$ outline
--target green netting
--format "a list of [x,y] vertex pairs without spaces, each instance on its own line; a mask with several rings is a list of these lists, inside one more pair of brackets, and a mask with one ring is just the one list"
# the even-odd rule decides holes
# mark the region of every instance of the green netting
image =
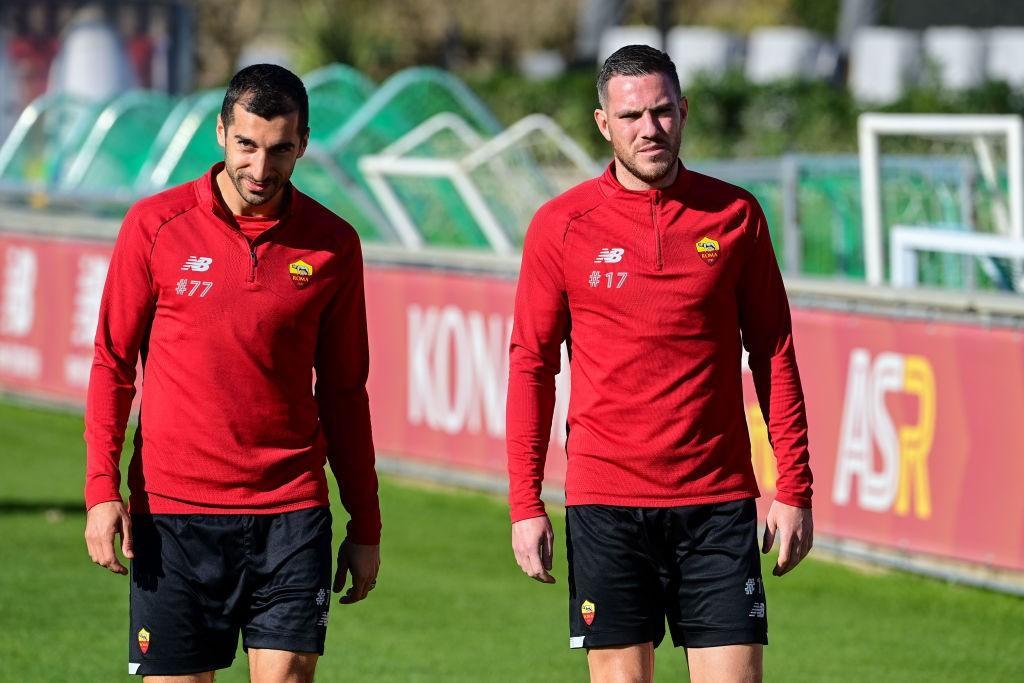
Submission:
[[[327,149],[343,173],[369,198],[372,194],[358,166],[360,157],[380,152],[435,115],[446,112],[456,114],[474,130],[487,136],[496,134],[501,128],[494,117],[481,102],[460,80],[441,70],[430,68],[412,68],[398,73],[382,85],[365,104],[327,143]],[[487,246],[487,242],[450,181],[419,178],[389,180],[402,204],[429,244],[433,246]],[[462,144],[448,132],[429,137],[410,154],[449,157],[458,153]]]
[[[425,176],[403,176],[388,175],[386,180],[406,213],[419,230],[426,243],[435,246],[488,247],[489,243],[450,179]],[[471,128],[473,140],[467,140],[448,127],[439,127],[429,135],[404,150],[403,158],[458,159],[469,153],[476,145],[480,135]],[[454,124],[468,125],[459,118]]]
[[433,246],[489,249],[489,243],[451,181],[446,178],[431,178],[399,177],[390,179],[389,183],[412,221],[419,229],[426,243]]
[[[546,174],[546,169],[540,165],[529,140],[520,140],[470,169],[464,166],[473,189],[483,200],[490,215],[513,244],[521,245],[526,226],[535,210],[545,201],[574,183],[553,184]],[[467,206],[466,199],[450,178],[388,174],[386,181],[403,204],[403,208],[420,230],[428,244],[439,246],[455,246],[487,248],[491,246],[478,219]],[[402,159],[413,160],[419,158],[463,160],[484,142],[476,132],[467,133],[468,124],[460,120],[447,119],[446,123],[455,127],[440,127],[417,143],[403,150]],[[435,119],[421,125],[432,128],[439,120]],[[404,147],[410,141],[406,137],[400,144]]]
[[223,151],[217,141],[216,132],[216,122],[224,96],[222,90],[209,90],[195,96],[190,108],[167,143],[148,181],[155,187],[166,187],[181,184],[204,174],[214,163],[224,159]]
[[801,272],[810,275],[839,275],[851,277],[863,277],[864,269],[859,177],[857,166],[848,171],[833,169],[826,173],[817,173],[812,169],[801,168],[797,194],[801,242]]
[[358,175],[358,158],[363,155],[377,153],[425,121],[442,112],[454,112],[477,131],[487,135],[494,135],[501,129],[500,125],[479,99],[459,80],[446,72],[432,68],[421,67],[403,70],[385,82],[348,122],[329,139],[327,147],[343,169],[354,177]]
[[453,130],[449,128],[442,128],[420,143],[411,147],[401,155],[407,158],[425,158],[458,159],[464,156],[478,146],[477,139],[467,141]]
[[470,178],[512,244],[521,247],[527,227],[536,211],[544,202],[600,172],[583,152],[582,158],[573,156],[572,150],[567,151],[568,141],[559,140],[560,131],[553,133],[547,124],[551,122],[546,117],[532,123],[522,121],[515,125],[527,133],[513,132],[500,150],[491,145],[492,152],[486,158],[472,157],[473,162],[480,162],[469,173]]
[[490,164],[476,169],[469,175],[487,202],[488,207],[516,246],[521,248],[526,229],[532,217],[533,212],[547,199],[556,195],[558,191],[550,186],[543,174],[525,172],[524,168],[501,164]]
[[59,177],[69,153],[78,149],[103,106],[82,101],[66,95],[44,95],[33,102],[22,112],[11,132],[0,148],[0,180],[33,186],[48,186]]
[[173,101],[164,94],[150,91],[139,91],[122,94],[102,111],[82,145],[70,160],[67,172],[59,183],[62,188],[71,189],[80,188],[100,190],[128,190],[133,187],[147,158],[149,151],[172,107]]
[[474,179],[505,229],[513,244],[521,247],[528,227],[537,209],[548,200],[600,173],[602,169],[553,120],[543,115],[532,115],[518,121],[503,136],[507,141],[502,150],[473,173]]
[[373,82],[360,72],[345,65],[332,64],[309,73],[304,78],[309,100],[310,141],[324,142],[337,132],[366,101],[372,94],[374,87]]
[[[803,159],[800,164],[798,194],[799,220],[802,242],[802,273],[862,278],[864,274],[862,211],[859,167],[856,158],[842,159],[832,158],[816,162],[812,159]],[[953,157],[897,157],[884,160],[882,166],[883,244],[888,244],[889,227],[898,224],[967,229],[973,219],[968,203],[974,196],[974,205],[985,215],[990,212],[990,203],[972,193],[976,190],[970,182],[971,165],[969,160]],[[945,265],[938,269],[931,269],[922,283],[937,284],[942,280],[963,280],[953,261],[960,257],[948,256],[938,257]],[[979,223],[978,230],[987,230]]]
[[146,157],[136,181],[136,192],[143,193],[155,190],[152,181],[153,173],[164,154],[168,146],[197,100],[198,94],[191,94],[178,99],[161,125],[153,143],[149,146]]
[[297,162],[291,180],[299,189],[342,217],[355,228],[363,240],[375,242],[386,241],[386,236],[381,227],[385,223],[375,206],[367,202],[359,190],[348,185],[348,181],[341,176],[328,157],[311,145],[304,157]]

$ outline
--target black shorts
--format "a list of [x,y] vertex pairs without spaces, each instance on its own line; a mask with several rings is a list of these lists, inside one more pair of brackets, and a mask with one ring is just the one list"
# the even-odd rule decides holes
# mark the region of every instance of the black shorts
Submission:
[[667,508],[647,508],[588,505],[567,507],[566,534],[569,567],[570,613],[570,648],[592,648],[653,642],[656,648],[664,638],[666,617],[674,645],[697,648],[737,644],[767,644],[767,620],[757,541],[756,510],[753,498],[725,503]]
[[183,675],[230,667],[241,630],[244,648],[263,648],[323,654],[331,595],[331,514],[327,508],[312,508],[287,513],[264,515],[183,514],[179,515],[132,515],[135,560],[131,564],[129,655],[129,673],[141,675]]

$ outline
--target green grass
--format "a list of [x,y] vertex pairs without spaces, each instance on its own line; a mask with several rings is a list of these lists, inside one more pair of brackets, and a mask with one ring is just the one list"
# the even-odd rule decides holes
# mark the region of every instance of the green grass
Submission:
[[[385,478],[381,487],[385,527],[382,570],[377,589],[367,601],[353,606],[333,605],[326,655],[320,662],[318,681],[390,681],[541,682],[586,680],[585,655],[567,649],[564,551],[557,554],[555,587],[526,580],[515,565],[508,547],[508,523],[503,502],[484,495],[433,489]],[[90,564],[82,541],[81,484],[83,456],[81,417],[0,404],[0,669],[0,681],[131,681],[126,672],[127,580]],[[766,651],[767,681],[1024,681],[1024,600],[891,572],[866,572],[811,559],[785,578],[767,576],[771,645]],[[682,679],[683,653],[663,645],[658,652],[660,680]],[[233,668],[218,676],[218,681],[246,681],[246,658],[240,653]]]

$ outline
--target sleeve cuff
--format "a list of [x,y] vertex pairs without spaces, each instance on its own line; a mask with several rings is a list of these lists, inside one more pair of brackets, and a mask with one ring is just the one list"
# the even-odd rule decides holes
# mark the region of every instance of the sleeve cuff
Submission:
[[354,520],[350,520],[347,525],[346,530],[346,538],[354,543],[362,545],[379,545],[381,537],[381,525],[379,521],[372,524],[361,523],[357,524]]
[[103,475],[94,478],[87,482],[84,493],[86,511],[101,503],[113,501],[119,501],[123,502],[119,489],[119,483],[109,476]]
[[776,491],[775,500],[793,507],[804,508],[808,509],[812,507],[811,500],[811,492],[800,494],[782,491]]
[[517,506],[513,505],[510,511],[511,522],[514,523],[527,519],[546,516],[546,509],[542,501],[537,501],[536,503],[525,506]]

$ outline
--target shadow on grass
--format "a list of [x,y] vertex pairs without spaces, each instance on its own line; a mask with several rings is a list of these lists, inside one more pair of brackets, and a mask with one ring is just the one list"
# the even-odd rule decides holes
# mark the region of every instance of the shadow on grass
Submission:
[[85,511],[83,502],[55,501],[13,501],[0,499],[0,515],[11,514],[39,514],[84,515]]

